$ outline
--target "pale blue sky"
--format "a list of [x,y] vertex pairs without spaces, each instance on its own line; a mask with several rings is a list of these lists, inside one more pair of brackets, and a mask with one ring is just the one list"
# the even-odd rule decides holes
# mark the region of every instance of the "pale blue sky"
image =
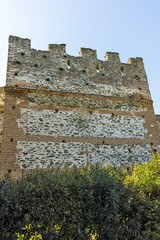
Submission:
[[106,51],[110,51],[119,52],[121,61],[126,63],[129,57],[143,57],[145,67],[154,104],[155,113],[160,114],[160,88],[159,90],[160,64],[159,60],[160,56],[160,0],[72,0],[0,0],[0,86],[5,86],[5,74],[7,61],[8,39],[9,34],[25,38],[30,38],[32,47],[41,50],[47,50],[49,43],[67,43],[67,53],[71,55],[78,56],[80,47],[87,47],[97,49],[98,58],[103,60]]

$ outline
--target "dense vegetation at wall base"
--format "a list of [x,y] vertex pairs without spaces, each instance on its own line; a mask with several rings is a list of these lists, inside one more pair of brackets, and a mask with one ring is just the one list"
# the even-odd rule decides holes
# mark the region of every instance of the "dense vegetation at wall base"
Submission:
[[37,170],[30,173],[15,182],[7,179],[0,183],[0,239],[12,240],[17,239],[21,240],[26,239],[48,239],[61,239],[65,240],[72,239],[86,239],[133,240],[156,240],[160,239],[160,157],[154,157],[152,162],[144,164],[140,166],[135,166],[134,171],[129,176],[126,171],[121,171],[112,166],[104,168],[97,166],[81,169],[66,170],[62,172],[49,169],[47,171]]

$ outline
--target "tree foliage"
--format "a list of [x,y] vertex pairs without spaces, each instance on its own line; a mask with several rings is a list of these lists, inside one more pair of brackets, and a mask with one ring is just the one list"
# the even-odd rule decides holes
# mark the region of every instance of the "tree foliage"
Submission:
[[129,183],[131,183],[141,191],[142,195],[143,195],[148,198],[153,199],[159,199],[160,201],[160,155],[153,155],[152,159],[154,159],[150,162],[147,162],[140,165],[139,166],[135,165],[131,176],[128,175],[126,178],[126,182]]

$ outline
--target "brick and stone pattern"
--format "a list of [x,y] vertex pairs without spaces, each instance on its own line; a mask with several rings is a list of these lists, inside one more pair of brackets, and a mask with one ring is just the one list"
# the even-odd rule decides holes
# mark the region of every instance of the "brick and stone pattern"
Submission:
[[[156,119],[158,128],[159,139],[160,137],[160,115],[156,115]],[[160,142],[157,148],[158,153],[160,153]]]
[[115,101],[115,100],[111,98],[111,99],[106,98],[103,96],[94,97],[94,100],[92,96],[83,96],[83,98],[79,98],[78,96],[74,95],[75,96],[61,94],[57,95],[51,94],[45,94],[27,93],[29,94],[25,94],[25,97],[29,99],[29,105],[32,106],[41,105],[56,106],[73,107],[80,108],[82,107],[92,109],[96,108],[97,109],[103,109],[117,111],[122,111],[131,112],[129,111],[136,112],[141,112],[146,111],[145,107],[146,106],[138,101],[130,101],[126,102],[121,99],[119,101]]
[[9,173],[14,179],[21,175],[25,172],[37,168],[59,167],[63,168],[67,166],[72,167],[85,167],[91,164],[99,164],[103,165],[114,164],[119,167],[120,166],[129,167],[135,163],[140,163],[144,161],[150,161],[152,151],[157,151],[157,146],[159,146],[159,134],[158,125],[160,121],[155,116],[149,90],[148,83],[142,58],[130,58],[127,63],[121,63],[118,53],[107,52],[105,56],[105,61],[97,60],[96,50],[81,48],[79,57],[74,57],[67,54],[65,48],[65,44],[49,44],[49,51],[43,51],[31,49],[30,40],[16,37],[10,35],[9,42],[8,62],[7,71],[7,84],[5,88],[5,111],[3,129],[3,144],[2,157],[0,161],[0,176]]
[[160,129],[160,115],[156,115],[156,118],[159,131]]

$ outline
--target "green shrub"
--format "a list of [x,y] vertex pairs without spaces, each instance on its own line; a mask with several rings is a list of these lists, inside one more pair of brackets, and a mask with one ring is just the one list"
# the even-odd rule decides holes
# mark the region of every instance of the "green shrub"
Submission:
[[135,165],[131,176],[127,176],[126,178],[126,182],[129,183],[131,183],[140,190],[142,195],[151,199],[155,199],[160,200],[160,155],[153,155],[153,159],[151,162],[147,162],[142,164],[138,166]]
[[[138,190],[132,187],[129,182],[127,185],[123,183],[126,178],[126,174],[112,166],[105,168],[99,166],[95,166],[87,169],[77,169],[61,171],[46,170],[48,171],[37,170],[30,173],[15,182],[10,181],[7,185],[3,183],[0,184],[0,239],[12,240],[17,239],[17,232],[21,237],[24,233],[24,239],[32,239],[33,233],[40,234],[42,238],[47,240],[54,239],[68,240],[69,239],[83,239],[85,240],[93,238],[97,239],[122,240],[159,239],[160,235],[158,226],[159,216],[159,205],[153,200],[142,198],[139,194]],[[32,226],[30,231],[27,226]]]
[[151,162],[142,163],[142,164],[138,166],[136,165],[135,164],[134,169],[131,175],[127,175],[124,182],[129,186],[134,186],[134,192],[136,187],[136,189],[137,189],[141,198],[141,199],[144,203],[145,208],[142,208],[139,212],[141,216],[142,232],[144,239],[152,239],[156,240],[160,239],[160,155],[154,155],[153,153],[153,157]]

